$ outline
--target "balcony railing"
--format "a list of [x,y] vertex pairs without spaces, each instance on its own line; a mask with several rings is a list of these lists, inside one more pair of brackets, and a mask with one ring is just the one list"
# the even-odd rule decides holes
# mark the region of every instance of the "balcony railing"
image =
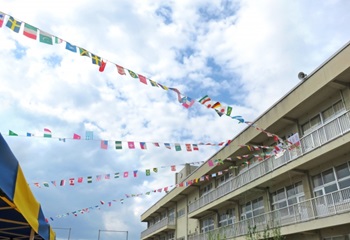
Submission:
[[350,118],[349,117],[348,112],[327,123],[300,139],[302,148],[296,148],[291,150],[287,150],[281,157],[274,156],[250,168],[246,171],[232,178],[223,184],[214,189],[203,196],[202,196],[197,200],[189,204],[189,213],[191,213],[222,197],[263,176],[288,163],[294,160],[303,154],[332,140],[350,130]]
[[189,240],[197,240],[220,239],[236,237],[245,235],[248,233],[249,227],[256,227],[256,231],[263,231],[267,229],[267,227],[271,228],[276,227],[281,227],[313,220],[315,219],[327,217],[343,213],[350,212],[350,188],[346,188],[326,195],[314,198],[283,208],[276,210],[248,219],[243,220],[224,227],[217,228],[209,232],[196,235],[189,236]]
[[341,135],[350,130],[350,128],[349,113],[347,111],[346,113],[338,117],[327,123],[326,123],[317,129],[310,133],[304,136],[301,140],[301,144],[304,153],[308,152]]
[[166,226],[168,226],[174,228],[176,223],[175,222],[175,218],[170,218],[166,217],[148,228],[141,233],[141,238],[143,238],[157,231]]

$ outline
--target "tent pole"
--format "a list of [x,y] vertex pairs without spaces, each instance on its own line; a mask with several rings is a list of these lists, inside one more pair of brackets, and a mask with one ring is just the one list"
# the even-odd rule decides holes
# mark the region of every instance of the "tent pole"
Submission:
[[32,228],[31,231],[30,235],[29,240],[34,240],[34,231]]

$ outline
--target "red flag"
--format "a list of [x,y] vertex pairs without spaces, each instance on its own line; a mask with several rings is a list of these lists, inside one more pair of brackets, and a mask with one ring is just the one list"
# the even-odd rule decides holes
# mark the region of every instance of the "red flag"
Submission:
[[77,134],[76,135],[74,132],[73,139],[80,140],[81,138],[81,136]]
[[171,166],[171,171],[176,171],[176,166],[174,165]]
[[192,151],[191,144],[185,144],[187,152],[188,151]]
[[138,76],[140,81],[141,82],[147,85],[147,82],[146,77],[143,76],[139,74]]
[[210,167],[214,166],[214,164],[212,160],[210,160],[209,159],[208,164]]
[[78,179],[78,183],[82,183],[83,181],[83,177],[79,177]]
[[128,145],[129,149],[135,149],[135,145],[134,142],[128,142]]
[[128,172],[124,172],[124,178],[127,178],[128,176]]
[[198,145],[199,144],[192,144],[193,148],[194,151],[198,151],[199,150]]
[[74,178],[70,178],[69,180],[69,184],[72,185],[74,185]]
[[119,74],[122,75],[126,75],[125,71],[123,67],[116,64],[117,69]]
[[102,60],[99,68],[99,71],[102,72],[104,71],[106,64],[107,63]]

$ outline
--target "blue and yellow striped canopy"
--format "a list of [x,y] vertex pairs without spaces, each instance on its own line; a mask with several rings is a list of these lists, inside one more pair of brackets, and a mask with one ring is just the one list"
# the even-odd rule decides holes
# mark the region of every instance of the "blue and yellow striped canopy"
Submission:
[[18,162],[2,135],[0,133],[0,238],[19,239],[29,239],[29,237],[34,237],[36,239],[55,240],[55,234],[49,224],[45,220],[40,204],[36,200],[32,193],[24,176],[21,168]]

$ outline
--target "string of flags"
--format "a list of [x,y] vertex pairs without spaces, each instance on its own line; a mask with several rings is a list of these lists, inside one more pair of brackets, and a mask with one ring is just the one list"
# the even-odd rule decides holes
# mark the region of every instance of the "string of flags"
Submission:
[[[100,200],[100,203],[90,207],[83,208],[62,214],[58,214],[57,213],[56,218],[61,218],[71,216],[77,216],[80,214],[84,214],[88,213],[92,210],[100,210],[102,206],[106,206],[111,207],[113,203],[118,202],[122,204],[124,203],[125,199],[150,195],[156,193],[160,193],[164,192],[167,193],[173,189],[175,188],[182,187],[187,187],[195,183],[206,181],[210,180],[218,176],[220,176],[234,168],[235,168],[235,166],[231,166],[228,168],[209,175],[204,175],[199,178],[197,178],[190,180],[184,181],[174,185],[166,186],[148,191],[143,193],[129,194],[125,194],[124,193],[125,197],[118,200],[119,199],[115,199],[108,201]],[[212,160],[214,161],[216,165],[220,165],[224,161],[222,161],[218,159],[216,160]],[[50,221],[54,221],[54,217],[50,217],[47,221],[52,220]]]
[[[220,176],[235,168],[239,167],[230,165],[229,168],[218,171],[211,174],[207,174],[197,178],[181,182],[177,184],[163,187],[151,190],[144,193],[125,194],[125,197],[118,200],[113,200],[106,202],[100,199],[100,204],[90,207],[77,210],[63,214],[56,215],[57,218],[60,218],[70,216],[77,216],[80,214],[88,213],[92,210],[98,209],[99,211],[102,206],[107,206],[111,207],[113,202],[119,202],[123,205],[125,198],[129,198],[146,196],[151,194],[164,192],[167,193],[174,188],[191,186],[192,184],[204,181],[209,181],[212,179]],[[266,160],[281,153],[283,154],[286,150],[286,149],[291,150],[300,147],[300,142],[298,133],[295,133],[288,138],[288,142],[291,143],[287,145],[280,143],[280,148],[275,148],[271,153],[263,155],[263,158],[254,156],[258,161]],[[209,160],[207,163],[209,167],[214,167],[223,164],[224,160],[220,159],[213,160]],[[241,163],[241,166],[244,167],[251,164],[254,159],[249,159]],[[232,161],[234,158],[226,158],[225,160]],[[53,222],[54,218],[50,217]],[[252,149],[257,150],[259,149],[250,148]],[[235,157],[239,160],[241,158]],[[244,155],[242,158],[246,156]]]
[[[58,181],[54,180],[48,181],[39,181],[33,182],[34,186],[39,188],[43,187],[48,189],[50,186],[54,187],[58,187],[58,186],[62,187],[67,185],[70,186],[76,186],[82,183],[87,183],[100,182],[104,180],[117,179],[122,178],[139,177],[141,172],[145,173],[145,176],[151,176],[152,173],[158,173],[162,169],[170,168],[171,171],[177,171],[177,165],[169,165],[171,166],[166,166],[154,167],[147,169],[142,170],[124,171],[117,172],[113,173],[99,174],[92,175],[85,177],[72,177],[64,179]],[[199,161],[197,162],[192,162],[188,163],[180,164],[179,165],[183,166],[187,164],[192,165],[196,165],[203,164],[205,161]]]
[[[25,135],[21,135],[9,129],[8,136],[29,137],[41,137],[48,138],[57,139],[62,142],[66,142],[68,140],[77,140],[96,141],[100,143],[100,148],[106,150],[112,146],[117,150],[122,150],[124,145],[129,149],[134,149],[138,148],[143,150],[147,150],[149,145],[157,148],[162,146],[168,149],[174,149],[177,151],[183,151],[181,146],[185,146],[186,151],[190,152],[199,150],[199,146],[227,146],[231,144],[231,140],[224,141],[217,143],[208,142],[190,143],[177,143],[155,142],[146,142],[130,141],[126,141],[108,140],[94,139],[94,135],[93,131],[85,131],[85,138],[78,134],[73,133],[72,137],[53,137],[52,131],[48,128],[44,128],[43,134],[31,133],[27,132]],[[242,148],[246,147],[249,151],[263,149],[270,149],[274,147],[268,146],[246,145],[236,145]]]
[[[15,18],[10,15],[0,12],[0,28],[5,21],[5,17],[9,17],[6,22],[6,26],[16,33],[19,33],[22,28],[23,35],[31,39],[35,40],[39,39],[39,42],[50,45],[57,44],[66,43],[65,49],[73,53],[77,53],[81,56],[83,56],[91,58],[93,64],[99,66],[99,71],[103,73],[108,62],[115,66],[119,75],[126,76],[127,74],[134,79],[138,79],[140,83],[154,87],[156,87],[167,91],[170,90],[176,93],[178,102],[182,104],[183,107],[188,108],[192,107],[195,102],[194,98],[187,96],[180,92],[177,88],[171,87],[166,86],[148,78],[129,69],[124,67],[104,58],[94,54],[86,49],[73,44],[58,37],[50,34],[42,30],[23,21],[16,20]],[[224,105],[217,101],[212,101],[207,95],[198,100],[198,102],[204,105],[208,108],[215,110],[219,116],[225,114],[230,117],[233,109],[233,107]],[[231,118],[239,121],[239,123],[244,122],[243,116],[232,116]]]

